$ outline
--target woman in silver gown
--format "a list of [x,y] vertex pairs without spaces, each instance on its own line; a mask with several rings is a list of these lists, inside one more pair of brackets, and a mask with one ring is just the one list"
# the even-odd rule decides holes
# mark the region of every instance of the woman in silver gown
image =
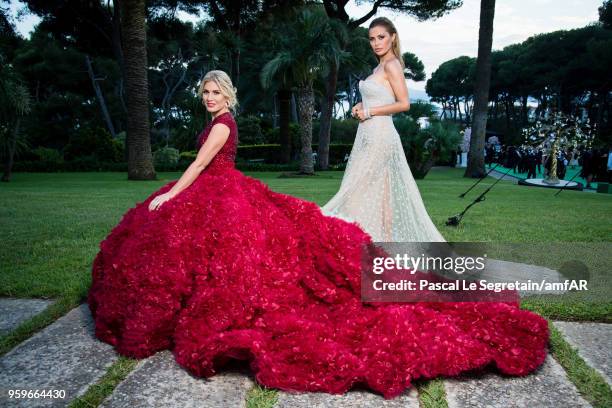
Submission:
[[361,120],[339,191],[322,209],[325,214],[358,223],[377,242],[445,242],[444,238],[430,219],[405,156],[399,135],[393,124],[391,114],[408,110],[410,106],[397,32],[391,20],[381,17],[372,21],[369,28],[370,44],[380,63],[371,76],[358,84],[363,100],[352,109],[353,115]]

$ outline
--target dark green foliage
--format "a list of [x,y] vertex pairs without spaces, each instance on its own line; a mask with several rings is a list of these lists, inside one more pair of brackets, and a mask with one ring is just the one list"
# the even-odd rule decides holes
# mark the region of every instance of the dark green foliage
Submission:
[[121,141],[111,138],[110,134],[105,129],[99,128],[81,128],[71,136],[69,142],[63,149],[65,161],[72,161],[81,157],[90,156],[102,162],[112,162],[116,163],[124,160],[124,145]]
[[411,102],[409,111],[405,112],[399,115],[405,115],[409,116],[415,120],[422,117],[431,117],[435,115],[437,111],[435,106],[431,103],[419,100],[415,102]]
[[599,20],[602,24],[604,28],[608,29],[612,29],[612,0],[605,0],[598,10],[599,12]]
[[253,115],[249,115],[245,116],[238,116],[236,119],[239,130],[239,135],[240,143],[245,145],[260,144],[265,143],[266,141],[263,134],[261,124],[261,119]]
[[154,164],[156,169],[162,171],[170,170],[174,170],[177,166],[179,162],[180,157],[179,152],[177,149],[170,147],[163,147],[153,153]]
[[[277,126],[277,128],[272,128],[264,129],[264,135],[265,143],[272,144],[278,144],[280,141],[280,130]],[[289,131],[291,139],[292,146],[294,147],[294,151],[298,149],[300,145],[299,136],[300,138],[300,128],[297,123],[291,122],[289,125]],[[239,143],[243,145],[243,139],[241,134],[241,130],[239,128]],[[313,130],[313,136],[317,134]]]
[[460,141],[459,126],[455,123],[451,121],[446,121],[432,120],[428,128],[420,129],[418,124],[411,118],[406,117],[402,118],[397,118],[393,121],[398,132],[409,164],[414,177],[421,180],[437,162],[447,162],[451,156],[451,152],[455,150]]
[[[267,144],[263,145],[246,145],[238,146],[237,161],[249,162],[250,161],[261,161],[266,164],[279,163],[280,151],[281,148],[279,144]],[[337,164],[343,161],[346,154],[350,153],[353,144],[330,144],[330,155],[329,160],[331,164]],[[318,148],[318,144],[312,144],[314,152]]]
[[[612,132],[610,101],[605,97],[612,89],[610,74],[612,68],[612,30],[605,29],[599,23],[571,30],[562,30],[534,35],[521,43],[508,46],[492,53],[491,82],[489,96],[492,105],[489,109],[489,129],[504,134],[504,143],[514,143],[517,130],[525,126],[531,116],[551,107],[560,110],[566,114],[579,114],[583,109],[592,122],[598,124],[598,137],[603,143]],[[440,103],[455,120],[471,121],[471,113],[468,107],[472,104],[475,79],[475,58],[458,57],[441,64],[428,81],[426,89],[433,101]],[[537,101],[537,108],[529,107]]]
[[[349,119],[332,119],[330,134],[331,143],[342,144],[348,143],[352,144],[355,138],[357,129],[359,123],[357,119],[351,118]],[[319,121],[313,122],[313,143],[318,143],[319,125]]]

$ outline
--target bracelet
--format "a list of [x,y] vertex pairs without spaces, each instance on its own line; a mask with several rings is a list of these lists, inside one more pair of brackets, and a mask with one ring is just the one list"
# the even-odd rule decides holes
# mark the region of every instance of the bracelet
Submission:
[[370,119],[371,117],[370,111],[369,107],[364,108],[365,116],[366,119]]

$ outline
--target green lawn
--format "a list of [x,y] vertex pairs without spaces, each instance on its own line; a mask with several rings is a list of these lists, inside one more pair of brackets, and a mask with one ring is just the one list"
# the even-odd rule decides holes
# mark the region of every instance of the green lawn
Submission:
[[[126,211],[164,184],[179,177],[181,173],[160,173],[158,181],[141,182],[127,181],[125,173],[16,173],[11,183],[0,183],[0,296],[55,298],[57,302],[7,335],[0,337],[0,356],[86,299],[90,281],[90,268],[100,243]],[[444,225],[447,218],[460,212],[475,197],[495,181],[492,177],[483,181],[463,200],[457,197],[475,181],[462,178],[463,169],[435,168],[424,179],[417,182],[430,215],[447,240],[455,242],[490,242],[495,257],[551,267],[560,271],[587,270],[591,278],[588,292],[573,292],[563,296],[528,298],[521,307],[536,311],[549,319],[612,321],[610,273],[612,224],[612,195],[565,191],[555,198],[555,190],[515,185],[508,181],[500,181],[483,201],[472,207],[458,228]],[[553,329],[552,351],[581,393],[596,407],[610,406],[611,390],[601,376],[586,364]],[[246,173],[267,183],[273,190],[324,204],[338,190],[342,172],[321,172],[315,177],[284,178],[274,172]],[[106,376],[70,406],[97,406],[133,368],[137,361],[122,358],[110,368]],[[444,390],[439,379],[419,384],[421,405],[427,407],[446,407]],[[253,407],[272,407],[278,393],[255,386],[246,402]]]
[[[0,210],[1,232],[0,259],[0,296],[56,298],[67,297],[83,300],[90,284],[90,268],[100,242],[120,219],[123,213],[164,184],[179,177],[181,173],[159,173],[159,181],[127,181],[125,173],[16,173],[12,182],[0,184]],[[596,249],[605,250],[612,233],[612,195],[565,191],[555,198],[551,189],[518,186],[506,181],[499,182],[487,196],[486,200],[472,207],[459,227],[448,227],[443,224],[448,217],[458,213],[481,191],[495,179],[486,179],[463,200],[457,197],[472,184],[473,180],[462,178],[462,169],[434,168],[424,180],[419,180],[418,184],[430,215],[447,240],[531,243],[558,242],[562,253],[574,247],[578,256],[584,256],[590,268],[607,273],[602,256],[588,256]],[[321,172],[315,177],[279,178],[280,172],[247,173],[265,182],[274,190],[323,204],[338,190],[342,172]],[[524,260],[559,268],[559,254],[533,252]]]

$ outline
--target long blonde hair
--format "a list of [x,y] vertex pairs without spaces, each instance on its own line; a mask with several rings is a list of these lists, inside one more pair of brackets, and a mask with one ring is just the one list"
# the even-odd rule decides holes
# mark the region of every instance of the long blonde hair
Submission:
[[229,109],[235,113],[236,109],[238,105],[237,94],[237,89],[233,85],[231,79],[227,73],[221,70],[212,70],[207,72],[201,81],[198,90],[198,95],[201,99],[203,93],[204,87],[207,82],[211,81],[215,82],[220,89],[223,95],[228,98],[229,105]]
[[[386,17],[379,17],[372,20],[369,26],[369,29],[372,29],[373,27],[380,26],[384,28],[390,35],[395,34],[395,38],[392,43],[392,50],[394,55],[398,58],[403,70],[405,66],[401,51],[399,36],[396,29],[394,24]],[[379,61],[380,61],[380,57],[376,56]]]

